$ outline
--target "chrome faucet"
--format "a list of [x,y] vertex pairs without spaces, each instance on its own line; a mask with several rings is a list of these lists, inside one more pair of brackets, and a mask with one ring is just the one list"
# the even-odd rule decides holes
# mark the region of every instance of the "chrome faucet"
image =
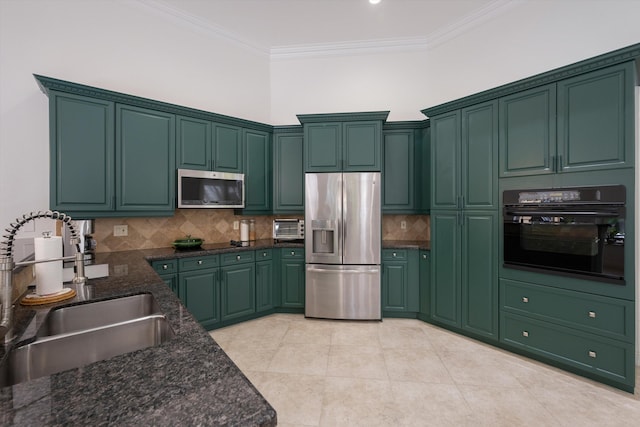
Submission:
[[[85,284],[87,279],[84,272],[84,255],[81,251],[80,246],[80,239],[70,217],[66,214],[55,211],[38,211],[23,215],[22,218],[16,218],[16,223],[11,223],[9,228],[5,229],[8,234],[2,236],[7,239],[0,244],[0,302],[2,306],[0,321],[0,330],[5,330],[4,335],[4,344],[8,343],[15,339],[15,335],[13,329],[13,310],[14,308],[12,298],[13,291],[12,280],[13,269],[17,266],[33,264],[43,262],[57,261],[75,259],[73,284]],[[76,252],[75,256],[28,261],[15,263],[13,257],[13,244],[16,234],[23,225],[38,218],[49,218],[62,221],[71,230],[71,242],[76,248]]]

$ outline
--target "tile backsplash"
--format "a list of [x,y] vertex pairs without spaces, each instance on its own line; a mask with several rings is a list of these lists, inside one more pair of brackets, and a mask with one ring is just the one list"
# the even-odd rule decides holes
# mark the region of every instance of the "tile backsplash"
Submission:
[[[110,252],[126,250],[170,247],[173,240],[182,239],[188,235],[204,239],[205,243],[221,243],[240,239],[240,230],[233,230],[233,222],[245,219],[255,219],[257,239],[272,239],[272,223],[274,218],[302,218],[302,215],[253,216],[234,215],[233,209],[177,209],[173,217],[110,218],[95,219],[94,239],[97,243],[97,252]],[[429,215],[383,215],[382,233],[385,240],[429,240]],[[128,225],[128,236],[114,237],[113,232],[114,225]],[[402,221],[406,221],[406,229],[401,229]]]

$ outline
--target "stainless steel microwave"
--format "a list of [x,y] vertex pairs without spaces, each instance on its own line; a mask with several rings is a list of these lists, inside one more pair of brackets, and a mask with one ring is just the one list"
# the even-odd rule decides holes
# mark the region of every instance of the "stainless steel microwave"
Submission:
[[178,208],[244,208],[245,204],[245,197],[244,174],[240,174],[224,172],[178,169]]

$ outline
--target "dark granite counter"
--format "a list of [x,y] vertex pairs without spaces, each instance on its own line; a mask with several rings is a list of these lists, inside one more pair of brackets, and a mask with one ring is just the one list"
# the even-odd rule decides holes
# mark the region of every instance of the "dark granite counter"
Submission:
[[384,240],[382,245],[383,249],[409,249],[430,250],[430,241],[418,240]]
[[[91,280],[74,299],[36,309],[16,305],[17,332],[20,334],[16,344],[32,338],[49,310],[55,306],[87,300],[105,299],[144,292],[152,293],[175,333],[175,337],[160,345],[118,356],[82,367],[39,378],[12,386],[0,388],[0,425],[247,425],[276,426],[276,412],[205,330],[195,320],[178,299],[152,269],[147,260],[188,256],[175,252],[173,248],[164,248],[97,254],[96,263],[109,263],[109,277]],[[269,246],[269,240],[259,246],[240,248],[205,246],[202,250],[217,252],[255,249]],[[2,346],[1,363],[5,362],[5,350]],[[189,256],[199,252],[190,251]]]
[[[148,249],[98,254],[95,263],[109,263],[109,277],[90,280],[73,299],[36,308],[16,305],[16,329],[19,337],[15,344],[32,339],[49,310],[55,306],[146,292],[153,294],[176,334],[174,338],[160,345],[114,357],[110,359],[0,389],[0,425],[249,425],[276,426],[276,412],[205,330],[201,327],[149,265],[149,261],[249,250],[284,247],[305,248],[302,242],[287,242],[275,243],[271,240],[260,240],[246,247],[233,247],[226,243],[206,244],[197,249],[177,250],[170,248]],[[428,241],[383,241],[383,248],[430,249]],[[0,345],[0,366],[5,363],[5,348]]]

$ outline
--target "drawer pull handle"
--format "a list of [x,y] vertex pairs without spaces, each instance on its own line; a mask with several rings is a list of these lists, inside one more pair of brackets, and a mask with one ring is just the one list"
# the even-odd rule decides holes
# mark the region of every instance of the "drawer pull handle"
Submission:
[[589,311],[588,313],[588,317],[591,318],[596,318],[596,312],[594,311]]
[[426,254],[423,254],[423,259],[426,259],[427,258]]
[[293,251],[291,251],[291,255],[294,256],[295,254],[295,252]]
[[589,351],[588,353],[589,357],[594,358],[598,357],[597,356],[596,352],[594,351]]
[[236,259],[239,261],[241,258],[241,256],[239,255],[237,255]]
[[265,252],[264,251],[262,255],[264,256],[262,257],[265,257],[267,256],[267,253]]
[[203,261],[202,260],[198,260],[197,263],[198,265],[202,265],[203,263]]
[[529,332],[527,331],[523,331],[522,334],[523,337],[527,337],[529,336]]
[[169,265],[166,264],[162,265],[162,269],[165,270],[169,269],[168,268],[168,266]]
[[394,251],[393,256],[394,257],[396,257],[396,253]]
[[528,297],[522,297],[522,302],[524,303],[528,303],[529,301]]

